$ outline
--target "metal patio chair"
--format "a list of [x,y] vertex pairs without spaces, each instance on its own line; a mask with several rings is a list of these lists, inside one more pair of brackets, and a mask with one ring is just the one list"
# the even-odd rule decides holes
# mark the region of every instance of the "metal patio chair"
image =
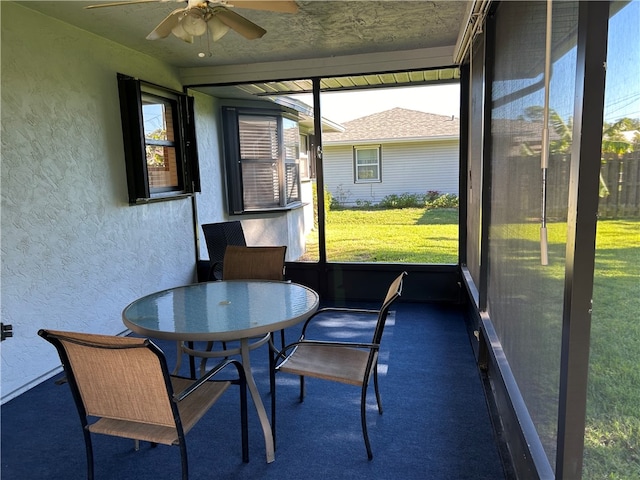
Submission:
[[[137,447],[139,441],[179,446],[181,455],[182,480],[188,479],[188,465],[185,435],[214,404],[232,383],[239,383],[242,439],[242,460],[248,462],[248,438],[246,380],[241,364],[233,359],[222,362],[197,381],[190,379],[169,375],[165,357],[161,350],[148,339],[45,330],[41,330],[37,333],[56,347],[77,407],[84,435],[87,460],[87,478],[91,480],[94,476],[93,451],[91,434],[101,434],[134,439]],[[215,376],[232,364],[239,374],[238,381],[214,380]]]
[[[222,280],[263,280],[284,281],[286,246],[249,246],[227,245],[222,265]],[[239,354],[239,348],[228,348],[226,342],[222,342],[222,350],[213,350],[213,342],[208,342],[204,350],[196,349],[191,342],[180,342],[178,354],[185,353],[192,357],[200,357],[200,375],[205,374],[207,358],[216,358]],[[252,341],[250,348],[254,349],[268,342],[272,334],[268,334],[263,337]],[[280,330],[281,344],[285,344],[284,330]]]
[[227,222],[222,222],[203,224],[202,227],[209,256],[210,262],[210,266],[208,278],[209,281],[222,279],[222,270],[225,252],[228,245],[246,246],[246,241],[242,225],[240,221],[229,221]]
[[[373,459],[366,423],[366,401],[367,389],[371,376],[373,377],[378,410],[382,415],[382,407],[378,385],[377,364],[380,344],[390,306],[401,295],[404,276],[408,274],[403,271],[391,284],[379,310],[344,308],[324,308],[319,310],[305,322],[299,340],[277,351],[272,343],[272,350],[276,352],[275,366],[271,370],[272,412],[272,427],[275,432],[275,372],[283,372],[300,376],[300,401],[303,401],[305,394],[305,377],[312,377],[361,387],[361,398],[360,405],[363,436],[369,460]],[[307,329],[315,321],[325,321],[333,314],[358,314],[364,318],[378,315],[371,343],[317,340],[307,338]]]

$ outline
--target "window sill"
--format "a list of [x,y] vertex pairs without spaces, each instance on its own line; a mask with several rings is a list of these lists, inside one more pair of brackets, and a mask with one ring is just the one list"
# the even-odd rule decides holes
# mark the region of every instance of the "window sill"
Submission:
[[194,195],[191,193],[185,193],[181,192],[170,194],[170,193],[154,196],[150,198],[139,198],[134,201],[136,202],[130,202],[130,205],[143,205],[145,204],[162,202],[176,200],[191,198]]
[[244,212],[236,214],[234,215],[245,215],[265,213],[283,212],[295,210],[302,208],[309,203],[297,202],[293,203],[288,205],[284,207],[268,208],[258,209],[245,210]]

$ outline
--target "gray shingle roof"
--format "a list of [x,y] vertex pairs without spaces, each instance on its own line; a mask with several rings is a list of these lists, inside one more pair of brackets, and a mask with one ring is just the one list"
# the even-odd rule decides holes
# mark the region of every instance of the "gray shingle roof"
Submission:
[[323,143],[327,144],[336,143],[393,140],[401,140],[436,137],[454,137],[459,135],[459,118],[450,116],[439,115],[401,108],[395,108],[342,123],[346,130],[342,132],[323,134]]

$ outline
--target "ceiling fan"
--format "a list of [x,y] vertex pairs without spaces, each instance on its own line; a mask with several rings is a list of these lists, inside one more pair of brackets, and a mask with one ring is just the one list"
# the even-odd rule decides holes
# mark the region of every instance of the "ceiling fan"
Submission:
[[209,32],[213,41],[219,40],[231,29],[250,40],[262,37],[267,32],[263,28],[231,10],[232,7],[288,13],[297,13],[298,7],[294,0],[233,0],[233,4],[226,0],[130,0],[87,6],[86,9],[145,3],[172,2],[188,3],[186,7],[177,9],[170,13],[146,38],[150,40],[155,40],[165,38],[172,33],[177,37],[188,43],[193,43],[195,37],[203,35]]

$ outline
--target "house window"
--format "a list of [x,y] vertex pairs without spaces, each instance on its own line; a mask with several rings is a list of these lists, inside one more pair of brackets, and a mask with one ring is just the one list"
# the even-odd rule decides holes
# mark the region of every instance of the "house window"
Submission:
[[302,180],[307,180],[311,178],[311,174],[309,154],[309,139],[307,135],[301,134],[300,137],[300,142],[299,146],[300,150],[300,158],[299,163],[300,175]]
[[155,86],[124,75],[119,74],[118,78],[129,195],[130,204],[145,203],[152,200],[161,200],[178,198],[199,190],[195,136],[193,125],[193,99],[181,93]]
[[300,142],[298,122],[278,111],[240,109],[232,107],[224,107],[223,112],[225,139],[224,143],[229,207],[230,213],[237,214],[247,211],[257,211],[287,208],[300,203]]
[[151,193],[182,190],[182,186],[180,171],[180,164],[177,160],[179,149],[174,129],[174,121],[176,106],[175,101],[143,93],[142,96],[143,122],[146,158],[149,185]]
[[354,183],[364,183],[381,182],[380,166],[381,162],[381,146],[372,147],[354,147]]

